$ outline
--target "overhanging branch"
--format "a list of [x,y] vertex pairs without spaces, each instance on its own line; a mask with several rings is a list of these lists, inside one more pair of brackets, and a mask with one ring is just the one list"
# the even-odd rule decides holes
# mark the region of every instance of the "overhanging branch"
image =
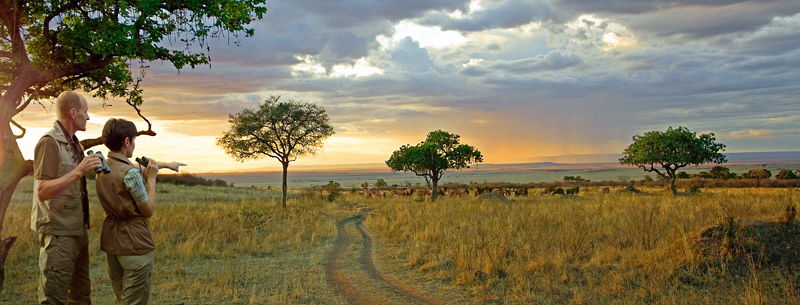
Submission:
[[22,126],[17,123],[12,119],[10,122],[15,126],[21,130],[23,132],[19,135],[13,135],[18,139],[19,139],[23,138],[26,133],[26,129],[22,127]]

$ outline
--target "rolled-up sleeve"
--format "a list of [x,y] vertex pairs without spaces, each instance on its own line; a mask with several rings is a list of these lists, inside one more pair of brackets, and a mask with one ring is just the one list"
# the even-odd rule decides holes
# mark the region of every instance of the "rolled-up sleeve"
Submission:
[[149,201],[149,198],[143,178],[139,170],[135,168],[129,169],[124,176],[124,182],[128,191],[129,191],[135,201],[137,205],[143,204]]

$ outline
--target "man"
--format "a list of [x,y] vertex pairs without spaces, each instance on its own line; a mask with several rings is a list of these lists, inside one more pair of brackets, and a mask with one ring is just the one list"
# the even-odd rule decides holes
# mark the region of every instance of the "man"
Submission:
[[74,134],[78,131],[85,131],[89,118],[87,100],[82,96],[74,92],[63,92],[56,100],[55,104],[57,119],[54,123],[53,129],[44,134],[35,147],[34,160],[34,184],[31,228],[39,234],[39,263],[40,275],[38,291],[39,304],[91,304],[90,289],[88,241],[89,209],[85,175],[103,165],[98,155],[84,156],[83,148]]

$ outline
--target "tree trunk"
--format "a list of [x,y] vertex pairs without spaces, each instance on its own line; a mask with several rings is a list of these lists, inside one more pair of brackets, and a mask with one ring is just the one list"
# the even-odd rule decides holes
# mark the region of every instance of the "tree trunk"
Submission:
[[435,177],[431,177],[432,183],[432,201],[436,201],[438,196],[438,179]]
[[282,207],[286,209],[287,193],[287,175],[289,162],[281,162],[282,164],[283,169],[282,178]]
[[671,177],[671,183],[670,188],[671,190],[673,195],[677,195],[676,182],[676,176],[672,176],[674,177]]
[[[13,133],[11,127],[11,116],[7,109],[2,109],[0,115],[0,236],[2,236],[2,226],[11,197],[17,185],[22,178],[32,173],[33,169],[33,162],[24,160],[18,145],[16,136]],[[4,266],[6,258],[16,238],[16,237],[4,238],[0,246],[0,294],[2,294],[2,283],[4,282],[5,270]]]
[[14,236],[3,239],[2,243],[0,243],[0,294],[2,294],[3,289],[4,285],[5,275],[5,262],[9,251],[17,238],[16,236]]

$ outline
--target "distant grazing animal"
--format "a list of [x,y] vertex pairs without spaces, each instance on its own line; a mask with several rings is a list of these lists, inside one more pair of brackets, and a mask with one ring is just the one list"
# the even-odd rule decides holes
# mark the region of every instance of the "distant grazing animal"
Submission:
[[599,190],[599,194],[608,194],[610,193],[610,189],[607,187],[604,188]]
[[514,192],[516,196],[527,196],[528,194],[528,189],[526,188],[518,188],[520,189],[515,189]]
[[556,188],[554,187],[550,187],[541,190],[540,195],[546,195],[544,194],[552,195],[556,190]]
[[405,197],[409,196],[413,194],[413,190],[411,189],[401,189],[397,190],[394,190],[391,192],[393,196],[398,196]]
[[377,197],[386,197],[386,193],[383,191],[382,191],[375,189],[376,190],[368,189],[364,189],[364,194],[368,197],[366,198]]
[[462,195],[468,194],[470,193],[466,190],[462,189],[444,189],[444,194],[449,195],[461,196]]
[[562,188],[556,188],[552,194],[555,195],[564,195],[565,193],[564,189]]
[[579,187],[574,187],[565,190],[565,194],[572,195],[577,195],[579,192]]

